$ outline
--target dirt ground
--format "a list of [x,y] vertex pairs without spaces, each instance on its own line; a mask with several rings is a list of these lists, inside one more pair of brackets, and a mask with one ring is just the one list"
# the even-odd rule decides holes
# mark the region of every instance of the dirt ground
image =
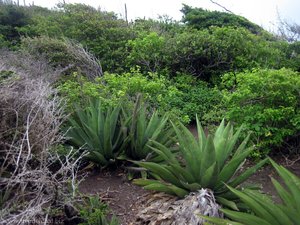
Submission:
[[[92,172],[80,185],[79,189],[82,193],[89,194],[95,194],[99,195],[101,199],[107,203],[112,211],[118,218],[122,225],[127,225],[134,224],[136,214],[141,208],[139,204],[144,198],[147,198],[153,193],[145,190],[140,187],[133,184],[127,180],[125,173],[120,169],[117,170],[108,172],[108,171],[98,172],[96,171]],[[261,185],[264,192],[272,195],[275,201],[280,201],[273,186],[270,177],[278,178],[277,174],[271,166],[267,165],[251,177],[247,182]],[[287,160],[281,157],[282,158],[275,158],[276,161],[300,177],[300,160],[296,161],[296,159],[291,160]],[[254,162],[248,162],[245,167],[250,166]]]
[[125,173],[120,169],[113,171],[95,171],[88,175],[82,183],[80,184],[79,189],[82,193],[87,194],[94,194],[98,195],[102,200],[108,204],[113,214],[117,216],[121,224],[126,225],[135,224],[131,222],[134,221],[138,208],[138,204],[135,204],[138,202],[147,195],[148,195],[149,191],[147,191],[138,186],[134,185],[129,181],[128,181]]
[[[84,181],[80,184],[79,189],[82,193],[89,194],[97,194],[104,201],[108,204],[113,214],[117,216],[121,224],[126,225],[135,224],[134,221],[138,211],[142,209],[142,202],[147,198],[153,194],[153,192],[147,191],[138,186],[132,184],[127,178],[126,174],[123,169],[119,168],[114,170],[98,171],[94,171],[87,176]],[[276,171],[269,165],[267,165],[261,169],[248,179],[247,183],[257,184],[261,185],[263,191],[271,195],[276,202],[280,201],[275,189],[272,184],[270,177],[278,178]],[[283,156],[280,155],[272,157],[276,162],[284,166],[292,172],[300,177],[300,156],[288,159]],[[243,170],[255,164],[255,162],[247,161],[244,165],[242,169]],[[197,132],[193,126],[188,128],[195,134]]]

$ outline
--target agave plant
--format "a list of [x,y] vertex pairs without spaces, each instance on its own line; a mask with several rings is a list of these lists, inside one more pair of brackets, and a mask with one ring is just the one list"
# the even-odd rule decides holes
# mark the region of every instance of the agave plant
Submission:
[[173,125],[175,131],[179,142],[179,155],[177,155],[167,147],[157,142],[152,142],[154,147],[149,147],[160,156],[164,158],[164,162],[160,164],[152,162],[134,162],[138,165],[147,169],[155,179],[137,179],[134,181],[136,184],[144,186],[145,189],[161,191],[181,197],[185,196],[190,192],[198,190],[202,188],[208,188],[214,191],[217,202],[232,208],[237,209],[236,204],[232,201],[235,197],[231,194],[225,184],[226,183],[234,187],[238,187],[242,183],[267,161],[263,160],[256,165],[248,169],[238,176],[234,176],[247,157],[253,149],[252,147],[247,147],[249,136],[238,146],[236,147],[242,128],[241,126],[234,134],[233,127],[229,122],[226,127],[223,120],[212,138],[210,134],[207,138],[200,124],[196,117],[198,134],[198,141],[193,135],[182,123],[177,126]]
[[251,209],[252,213],[248,214],[243,212],[234,211],[226,209],[222,209],[225,215],[236,222],[220,219],[211,218],[205,217],[205,219],[214,223],[215,224],[234,224],[255,225],[259,224],[264,225],[300,225],[300,179],[295,175],[283,167],[270,160],[272,164],[283,181],[285,185],[285,188],[276,180],[272,178],[272,182],[278,194],[282,201],[282,204],[275,204],[270,197],[257,191],[248,191],[250,190],[240,191],[230,187],[229,188],[235,195]]
[[120,122],[121,108],[118,106],[111,108],[104,109],[101,105],[100,100],[96,99],[91,99],[88,106],[83,110],[76,106],[75,114],[71,117],[69,119],[70,128],[67,133],[67,136],[72,144],[78,147],[81,147],[88,150],[88,159],[96,163],[101,166],[107,166],[111,161],[115,159],[120,152],[124,143],[124,134],[125,132],[123,127]]
[[171,147],[174,143],[174,135],[175,133],[169,123],[168,117],[166,115],[160,116],[157,111],[148,114],[146,107],[142,102],[141,95],[138,95],[132,115],[128,116],[126,124],[128,124],[128,135],[126,139],[127,146],[125,152],[126,156],[131,159],[138,160],[145,159],[153,161],[159,161],[159,158],[156,153],[151,148],[152,142],[150,141],[155,141],[164,145],[164,146]]

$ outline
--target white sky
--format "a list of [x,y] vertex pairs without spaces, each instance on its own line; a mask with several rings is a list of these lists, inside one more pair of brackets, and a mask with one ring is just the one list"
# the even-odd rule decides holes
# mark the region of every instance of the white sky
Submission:
[[[97,0],[65,0],[66,3],[82,3],[96,7],[99,7],[104,10],[109,11],[113,11],[123,17],[124,17],[124,4],[127,3],[128,18],[131,20],[139,17],[142,18],[157,18],[158,15],[168,15],[174,19],[180,20],[182,15],[179,10],[182,8],[182,3],[195,7],[200,7],[212,10],[223,10],[221,8],[207,0]],[[283,19],[300,24],[300,0],[214,0],[236,14],[243,16],[267,29],[272,29],[272,25],[276,24],[278,12]],[[58,3],[63,1],[55,0],[35,0],[33,4],[51,8],[55,6]],[[27,0],[26,2],[33,1],[31,0]]]

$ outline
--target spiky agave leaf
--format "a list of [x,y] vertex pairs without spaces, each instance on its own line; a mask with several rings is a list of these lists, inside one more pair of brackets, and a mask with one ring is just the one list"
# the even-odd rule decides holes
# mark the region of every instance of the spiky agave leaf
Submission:
[[84,110],[77,106],[74,114],[69,119],[70,128],[67,133],[70,143],[77,147],[82,147],[88,150],[90,154],[86,157],[90,160],[101,166],[106,166],[111,160],[116,158],[116,157],[122,149],[122,145],[124,141],[124,135],[122,130],[122,126],[119,121],[121,112],[121,107],[117,106],[113,108],[103,108],[99,99],[90,99],[87,107]]
[[142,96],[138,95],[132,115],[128,118],[126,118],[127,124],[129,124],[128,136],[126,139],[127,147],[125,152],[128,158],[136,160],[147,159],[147,160],[151,159],[151,161],[159,161],[156,155],[151,148],[151,139],[159,143],[163,144],[168,147],[172,146],[175,142],[174,141],[174,132],[171,128],[168,123],[168,118],[166,115],[160,116],[158,112],[155,111],[149,114],[146,107],[142,102]]
[[237,187],[266,163],[266,159],[260,162],[240,175],[235,177],[234,176],[246,158],[253,150],[251,147],[247,147],[248,137],[237,147],[237,142],[242,128],[238,129],[234,134],[232,125],[230,123],[225,126],[224,119],[213,136],[210,135],[206,136],[197,117],[198,141],[193,135],[183,124],[173,125],[179,144],[179,148],[180,160],[171,149],[161,144],[154,141],[151,147],[164,161],[161,165],[147,162],[134,162],[145,168],[151,172],[160,183],[167,184],[171,184],[176,186],[181,189],[188,191],[192,191],[202,188],[209,188],[213,190],[216,196],[216,199],[221,201],[223,205],[233,208],[238,208],[232,200],[237,199],[234,195],[230,195],[225,183],[230,183],[233,187]]
[[[282,204],[278,204],[274,203],[270,197],[257,191],[250,191],[248,190],[240,191],[233,188],[229,187],[230,191],[240,198],[248,207],[252,211],[251,215],[244,213],[236,211],[222,209],[226,216],[234,221],[239,222],[246,225],[253,225],[258,224],[273,225],[293,224],[297,225],[300,224],[300,216],[299,212],[300,202],[300,178],[295,175],[282,166],[279,165],[272,160],[270,160],[273,166],[285,184],[285,188],[276,180],[272,178],[272,181],[275,188],[282,201]],[[217,220],[213,218],[206,218],[207,220],[212,222],[215,224],[224,224],[224,220]]]

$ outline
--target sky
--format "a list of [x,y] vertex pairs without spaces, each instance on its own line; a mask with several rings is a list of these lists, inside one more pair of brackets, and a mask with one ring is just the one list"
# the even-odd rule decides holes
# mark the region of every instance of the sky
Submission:
[[[82,3],[93,6],[97,8],[99,7],[103,10],[116,12],[122,18],[124,18],[125,4],[127,5],[128,19],[133,20],[136,18],[156,18],[160,15],[167,15],[176,20],[180,20],[182,16],[180,11],[183,3],[195,7],[200,7],[205,9],[222,11],[222,8],[210,2],[210,0],[96,0],[65,0],[66,3]],[[283,19],[300,24],[300,0],[214,0],[234,13],[245,17],[251,21],[269,30],[275,29],[276,24],[278,21],[278,13],[282,19]],[[63,1],[61,0],[34,0],[34,4],[50,8],[54,7],[58,3]],[[26,0],[27,2],[32,0]]]

